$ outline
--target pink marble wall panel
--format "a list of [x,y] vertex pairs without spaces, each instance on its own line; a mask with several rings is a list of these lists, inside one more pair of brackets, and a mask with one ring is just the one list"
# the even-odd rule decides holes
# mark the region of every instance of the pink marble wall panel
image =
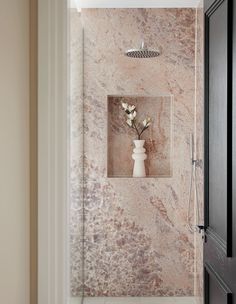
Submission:
[[[190,180],[189,135],[194,129],[195,65],[195,10],[191,9],[84,9],[81,14],[84,30],[84,159],[84,211],[85,215],[84,230],[84,283],[86,296],[153,296],[194,295],[194,239],[188,228],[187,219],[188,189]],[[172,176],[167,178],[115,179],[107,179],[107,95],[118,95],[158,96],[167,94],[173,95],[172,144]],[[159,47],[161,54],[158,58],[148,59],[133,59],[123,56],[124,51],[129,48],[139,46],[142,39],[153,48]],[[76,262],[79,258],[74,254],[72,262],[74,274],[71,283],[72,296],[78,293],[78,280],[73,280],[76,276]],[[79,212],[75,209],[71,226],[74,230]],[[72,243],[72,251],[77,252],[78,242]]]
[[70,261],[71,294],[79,297],[82,296],[83,290],[83,248],[82,244],[83,236],[83,36],[82,25],[80,15],[76,10],[71,10],[70,15],[70,103],[68,111],[68,114],[70,118],[70,141],[69,145],[70,165],[70,181],[69,185],[70,189]]
[[[203,20],[204,16],[203,9],[203,1],[200,1],[199,6],[196,13],[197,20],[196,33],[196,106],[195,123],[196,153],[196,158],[203,161],[203,156],[204,140],[203,136],[204,126],[204,64],[203,58],[204,60],[204,33]],[[195,271],[196,275],[195,284],[195,293],[197,300],[199,304],[203,304],[203,244],[202,240],[201,235],[197,234],[195,236],[195,263],[196,267]],[[203,171],[203,165],[197,168],[197,178],[196,182],[198,189],[198,193],[200,213],[200,218],[199,220],[202,225],[204,223],[203,214],[203,188],[204,190],[203,184],[204,180]]]
[[131,129],[126,122],[126,115],[121,105],[121,100],[125,100],[128,104],[136,106],[137,113],[137,121],[141,122],[147,117],[151,117],[151,126],[142,135],[142,137],[145,141],[145,146],[147,157],[145,161],[146,171],[147,176],[166,177],[172,175],[171,160],[171,128],[172,122],[171,120],[172,96],[144,97],[132,97],[124,96],[122,97],[108,96],[108,137],[107,144],[108,148],[107,155],[108,160],[107,165],[108,177],[132,177],[132,174],[134,162],[132,159],[133,148],[134,148],[133,140],[138,138],[134,129]]

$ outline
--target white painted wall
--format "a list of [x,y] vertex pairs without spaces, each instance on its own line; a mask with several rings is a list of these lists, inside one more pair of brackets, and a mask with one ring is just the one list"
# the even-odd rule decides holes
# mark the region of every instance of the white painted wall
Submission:
[[0,46],[0,303],[15,304],[29,304],[29,4],[28,0],[10,0],[12,1],[0,0],[0,35],[1,39]]

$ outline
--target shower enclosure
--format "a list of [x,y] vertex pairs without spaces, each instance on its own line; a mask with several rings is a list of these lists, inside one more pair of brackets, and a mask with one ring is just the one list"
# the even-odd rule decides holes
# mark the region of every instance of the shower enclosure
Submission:
[[[157,303],[202,303],[202,242],[201,235],[189,228],[201,223],[202,219],[203,190],[202,161],[198,162],[192,179],[190,153],[191,145],[190,134],[195,134],[193,158],[202,160],[203,102],[202,92],[203,34],[202,7],[200,2],[199,7],[185,8],[71,8],[69,13],[70,95],[68,115],[70,123],[70,139],[68,145],[70,160],[69,184],[70,192],[69,230],[70,250],[70,303],[148,304]],[[121,105],[122,100],[135,106],[140,117],[151,116],[151,125],[143,135],[147,157],[145,163],[146,177],[132,178],[133,161],[132,157],[135,134],[126,123]],[[197,186],[200,213],[198,222],[197,216],[195,191]],[[190,182],[196,183],[196,187],[189,193]],[[135,48],[144,40],[141,48]]]

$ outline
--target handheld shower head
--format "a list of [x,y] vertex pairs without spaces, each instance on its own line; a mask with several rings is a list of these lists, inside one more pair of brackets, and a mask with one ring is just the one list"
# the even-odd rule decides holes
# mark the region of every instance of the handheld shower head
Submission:
[[195,151],[194,151],[195,149],[194,144],[195,146],[194,137],[193,133],[190,133],[189,140],[190,155],[190,159],[192,163],[195,161]]
[[[202,161],[197,159],[196,160],[195,149],[194,136],[191,132],[189,139],[190,154],[191,164],[190,183],[189,188],[188,209],[187,220],[188,218],[188,225],[191,232],[199,231],[200,220],[200,209],[198,193],[197,178],[196,167],[201,166]],[[192,194],[192,190],[194,195],[193,204],[194,204],[194,201],[195,201],[195,216],[196,216],[195,220],[196,224],[194,226],[191,222],[191,213],[192,207],[191,209],[192,199],[191,201]],[[194,210],[194,205],[193,208]]]

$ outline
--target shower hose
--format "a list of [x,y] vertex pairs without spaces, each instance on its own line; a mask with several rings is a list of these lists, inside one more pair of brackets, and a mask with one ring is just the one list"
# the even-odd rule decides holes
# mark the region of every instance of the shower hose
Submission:
[[[199,200],[197,182],[197,177],[196,168],[197,160],[192,159],[191,162],[191,169],[190,184],[189,189],[188,208],[188,226],[191,232],[197,232],[198,230],[198,226],[200,222],[200,221]],[[196,221],[197,225],[193,225],[191,222],[191,201],[192,193],[193,189],[195,189],[196,205]],[[194,204],[193,205],[194,207]]]

